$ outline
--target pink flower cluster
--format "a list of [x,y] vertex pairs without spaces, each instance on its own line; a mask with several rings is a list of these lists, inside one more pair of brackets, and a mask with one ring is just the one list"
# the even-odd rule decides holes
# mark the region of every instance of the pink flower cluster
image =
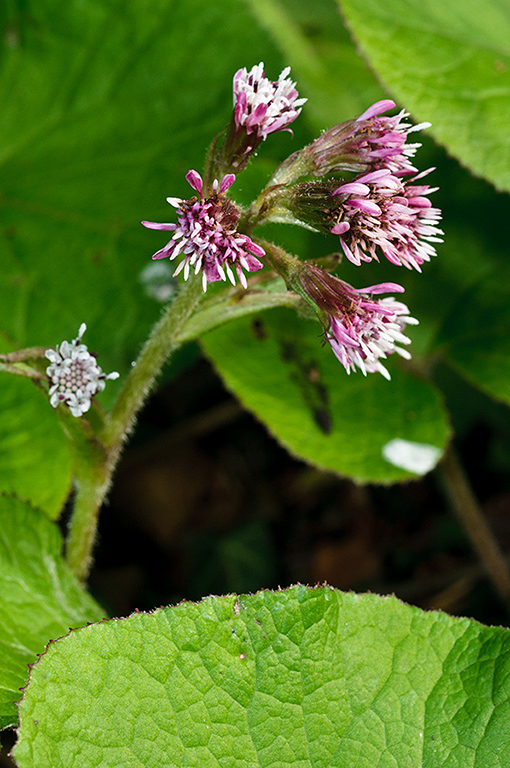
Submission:
[[191,169],[186,176],[187,181],[199,194],[200,198],[192,197],[189,201],[170,197],[166,200],[177,209],[178,223],[159,223],[143,221],[143,225],[151,229],[174,231],[173,237],[167,244],[153,255],[153,260],[168,257],[172,260],[182,254],[182,259],[173,275],[177,275],[182,269],[186,281],[191,271],[196,274],[201,271],[204,292],[210,282],[229,279],[235,285],[235,274],[243,286],[248,287],[243,269],[253,272],[262,268],[263,264],[258,260],[265,255],[265,251],[247,236],[236,231],[239,213],[236,207],[224,194],[235,180],[234,174],[225,175],[219,184],[218,180],[213,183],[211,196],[205,199],[201,175]]
[[[332,193],[340,202],[336,209],[337,223],[330,229],[333,234],[339,235],[342,248],[347,258],[356,265],[378,259],[378,250],[393,264],[421,271],[421,265],[437,254],[433,243],[441,241],[442,232],[437,225],[441,217],[441,210],[432,206],[427,196],[437,189],[423,184],[413,185],[385,168],[357,177],[354,181],[343,184]],[[415,182],[430,171],[412,177],[410,181]]]
[[296,118],[300,114],[302,105],[306,102],[306,98],[299,99],[295,84],[288,76],[290,72],[290,67],[285,68],[281,73],[277,81],[273,82],[265,77],[264,65],[262,61],[248,72],[245,67],[236,72],[233,82],[234,108],[234,120],[237,128],[243,128],[248,134],[255,133],[262,139],[266,139],[268,135],[274,132],[286,129]]
[[326,333],[326,338],[329,342],[335,355],[349,373],[359,368],[365,376],[368,372],[379,372],[389,380],[391,375],[381,361],[394,352],[410,360],[411,354],[397,344],[410,344],[411,340],[403,334],[406,324],[417,324],[418,321],[410,316],[407,306],[391,297],[376,300],[372,299],[371,294],[402,288],[396,285],[389,289],[387,284],[380,284],[359,290],[351,288],[357,295],[357,299],[350,314],[339,316],[331,316],[330,330]]
[[[272,181],[259,198],[263,203],[247,212],[252,224],[261,220],[290,221],[338,236],[345,256],[355,265],[385,257],[393,264],[420,271],[422,264],[435,255],[435,243],[441,242],[440,209],[431,206],[428,196],[436,190],[420,180],[433,169],[418,174],[412,160],[420,144],[407,142],[410,134],[429,124],[410,125],[405,110],[393,117],[382,114],[396,105],[388,99],[374,104],[357,118],[333,127],[301,151],[290,156],[273,175]],[[246,273],[262,269],[265,250],[247,235],[237,231],[241,212],[226,195],[238,172],[246,166],[256,147],[272,133],[287,129],[300,112],[306,100],[300,97],[286,67],[275,82],[266,78],[262,62],[251,69],[241,68],[233,78],[234,107],[232,119],[216,149],[208,172],[223,177],[206,190],[199,174],[191,169],[185,177],[198,195],[190,199],[166,198],[177,209],[177,223],[141,222],[149,228],[174,232],[170,240],[153,258],[181,259],[174,273],[183,272],[184,279],[201,271],[204,292],[210,282],[229,280],[247,287]],[[394,352],[409,358],[405,346],[411,342],[404,332],[407,325],[417,324],[405,304],[391,297],[374,299],[374,295],[405,290],[398,284],[384,283],[358,290],[313,265],[297,261],[291,269],[273,255],[271,262],[283,274],[288,283],[314,306],[324,324],[324,336],[348,373],[357,369],[365,373],[377,371],[389,379],[389,374],[382,360]],[[339,173],[359,174],[349,181],[336,182]]]
[[[369,170],[336,188],[329,199],[327,209],[328,217],[335,217],[330,232],[339,236],[344,255],[355,265],[378,259],[380,252],[393,264],[421,271],[421,265],[436,255],[434,243],[442,242],[442,231],[438,226],[442,211],[433,207],[428,196],[438,188],[418,182],[433,169],[418,173],[411,161],[420,145],[407,143],[408,134],[430,125],[426,123],[414,126],[404,121],[408,114],[403,111],[394,117],[384,117],[380,114],[395,106],[394,101],[384,100],[372,105],[355,121],[342,128],[341,150],[334,147],[334,132],[317,139],[315,167],[320,168],[333,163],[343,152],[343,157],[356,157]],[[392,297],[374,300],[373,295],[391,291],[401,293],[405,289],[396,283],[383,283],[358,290],[344,283],[336,285],[336,296],[329,276],[327,291],[322,286],[323,308],[328,317],[328,328],[324,336],[348,373],[358,368],[365,374],[376,370],[388,379],[388,371],[381,361],[394,352],[407,359],[410,353],[400,345],[411,342],[404,332],[406,325],[415,325],[418,321],[410,315],[406,305]]]

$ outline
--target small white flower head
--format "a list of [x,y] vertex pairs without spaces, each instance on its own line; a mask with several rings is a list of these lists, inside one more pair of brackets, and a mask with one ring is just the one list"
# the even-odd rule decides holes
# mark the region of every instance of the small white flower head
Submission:
[[77,338],[70,342],[64,341],[54,349],[46,350],[45,355],[51,363],[46,370],[50,383],[49,395],[51,405],[56,408],[60,404],[67,404],[73,416],[80,417],[90,409],[92,397],[98,392],[104,390],[106,379],[115,379],[119,378],[119,373],[113,372],[107,375],[103,373],[96,360],[88,351],[87,346],[81,343],[82,337],[86,330],[86,324],[82,322]]

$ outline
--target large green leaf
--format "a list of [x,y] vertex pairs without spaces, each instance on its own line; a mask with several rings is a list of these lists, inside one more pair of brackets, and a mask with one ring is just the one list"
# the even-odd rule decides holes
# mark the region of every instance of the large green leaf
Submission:
[[52,518],[57,517],[70,490],[71,464],[68,442],[58,423],[55,413],[42,393],[36,389],[31,381],[1,373],[0,394],[0,493],[12,493],[45,511]]
[[338,0],[355,37],[376,72],[394,95],[418,120],[432,122],[432,133],[453,155],[474,172],[492,181],[499,189],[510,190],[510,138],[508,130],[510,119],[510,11],[507,4],[494,0],[484,0],[482,7],[476,0],[392,0]]
[[321,348],[321,329],[317,323],[301,320],[291,310],[275,310],[257,317],[241,320],[207,334],[203,340],[203,346],[227,384],[243,402],[292,453],[322,468],[331,470],[359,481],[393,482],[422,474],[430,470],[438,460],[448,437],[447,417],[433,387],[400,370],[393,360],[389,364],[393,380],[389,382],[378,374],[371,374],[365,379],[360,372],[348,376],[327,345]]
[[182,766],[213,768],[219,766],[317,768],[429,767],[502,768],[509,765],[510,669],[510,631],[407,606],[392,597],[345,594],[328,587],[295,586],[287,590],[244,596],[211,597],[198,604],[185,604],[82,628],[51,645],[32,671],[20,707],[21,729],[15,755],[19,768],[127,767],[168,768]]
[[61,558],[62,541],[58,528],[41,513],[16,499],[1,497],[0,503],[0,728],[15,724],[17,720],[15,703],[20,697],[20,688],[26,684],[29,664],[33,663],[49,641],[67,633],[69,629],[103,617],[104,613],[79,584]]
[[268,67],[277,74],[280,63],[266,35],[259,30],[242,4],[229,0],[218,6],[202,0],[156,0],[148,6],[144,0],[128,0],[120,4],[112,0],[40,0],[10,26],[12,46],[5,46],[0,61],[0,98],[4,106],[0,118],[0,219],[3,230],[0,280],[6,294],[0,309],[0,332],[10,346],[51,345],[75,335],[82,320],[89,324],[88,340],[106,368],[126,371],[159,308],[142,293],[137,277],[161,243],[161,233],[149,233],[139,225],[142,218],[166,219],[171,213],[164,196],[189,192],[184,173],[191,167],[201,168],[208,142],[230,119],[232,77],[237,67],[267,58]]

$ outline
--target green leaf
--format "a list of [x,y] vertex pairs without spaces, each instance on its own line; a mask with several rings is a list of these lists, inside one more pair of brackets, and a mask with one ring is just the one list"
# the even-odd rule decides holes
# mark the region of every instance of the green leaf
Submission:
[[507,6],[496,0],[485,0],[482,9],[478,0],[426,0],[384,0],[339,0],[347,21],[368,60],[393,95],[419,121],[431,121],[431,134],[473,172],[492,181],[498,189],[510,190],[510,138],[508,130],[510,119],[510,17]]
[[300,94],[309,98],[301,116],[318,132],[337,123],[361,114],[372,103],[384,97],[384,92],[351,41],[335,5],[327,0],[314,0],[313,5],[307,0],[248,0],[253,13],[262,27],[266,29],[284,54],[286,62],[292,66],[292,76],[297,79]]
[[211,597],[198,604],[189,603],[82,628],[53,644],[33,669],[20,706],[20,739],[14,752],[19,768],[49,766],[53,768],[135,766],[148,768],[242,766],[246,768],[328,766],[343,768],[450,766],[497,768],[508,765],[510,700],[510,631],[407,606],[392,597],[346,594],[328,587],[295,586],[287,590],[244,596]]
[[0,455],[0,493],[14,494],[42,509],[52,518],[58,517],[70,489],[71,477],[71,463],[68,442],[58,423],[55,411],[49,404],[47,397],[28,380],[1,373],[0,404],[0,444],[2,448]]
[[292,311],[274,310],[254,318],[237,321],[207,334],[201,342],[228,386],[290,452],[324,469],[332,470],[361,482],[393,482],[426,473],[437,463],[448,438],[447,418],[438,395],[432,386],[398,369],[394,361],[389,363],[392,379],[389,383],[381,375],[371,374],[364,378],[361,372],[348,376],[327,345],[321,348],[321,330],[318,323],[301,320]]
[[437,345],[446,359],[450,362],[473,384],[491,396],[510,404],[510,280],[506,270],[500,269],[481,279],[461,293],[444,321],[437,338]]
[[20,699],[20,688],[26,684],[29,664],[33,663],[49,641],[67,633],[69,629],[104,617],[103,611],[81,587],[62,559],[62,540],[58,528],[41,513],[16,499],[3,497],[0,503],[0,728],[15,724],[18,720],[14,702]]

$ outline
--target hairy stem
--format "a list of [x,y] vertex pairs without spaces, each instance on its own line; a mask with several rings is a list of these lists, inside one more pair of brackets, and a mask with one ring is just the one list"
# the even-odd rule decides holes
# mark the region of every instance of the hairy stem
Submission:
[[94,407],[89,413],[93,419],[75,418],[66,407],[60,407],[57,411],[60,423],[69,440],[72,449],[73,469],[75,480],[75,499],[66,542],[66,558],[69,565],[79,579],[84,582],[88,576],[91,560],[91,553],[95,538],[99,510],[106,491],[104,487],[108,482],[107,463],[107,451],[97,438],[92,423],[102,423],[102,414]]
[[450,446],[438,468],[444,488],[457,517],[468,536],[501,600],[508,606],[510,602],[510,570],[501,550],[490,528],[470,485],[469,480],[453,448]]
[[182,344],[177,337],[203,295],[200,276],[192,276],[181,288],[175,299],[156,325],[147,341],[129,375],[110,414],[106,418],[102,438],[110,453],[115,455],[132,428],[137,414],[145,401],[154,383],[164,364],[173,352]]
[[95,542],[99,512],[103,501],[111,481],[111,475],[108,471],[108,466],[106,462],[97,462],[90,464],[80,462],[76,469],[75,491],[76,495],[66,545],[66,558],[69,565],[80,581],[85,582],[88,576],[92,561],[92,550]]
[[200,276],[192,278],[182,286],[175,299],[154,328],[129,375],[112,410],[96,433],[98,437],[94,437],[89,423],[82,419],[80,430],[68,418],[63,426],[69,434],[75,451],[75,485],[76,495],[67,543],[66,552],[67,561],[80,580],[85,581],[90,570],[92,549],[95,540],[99,511],[110,486],[112,477],[119,459],[123,443],[133,427],[136,418],[165,362],[180,345],[179,334],[201,298],[202,292]]

